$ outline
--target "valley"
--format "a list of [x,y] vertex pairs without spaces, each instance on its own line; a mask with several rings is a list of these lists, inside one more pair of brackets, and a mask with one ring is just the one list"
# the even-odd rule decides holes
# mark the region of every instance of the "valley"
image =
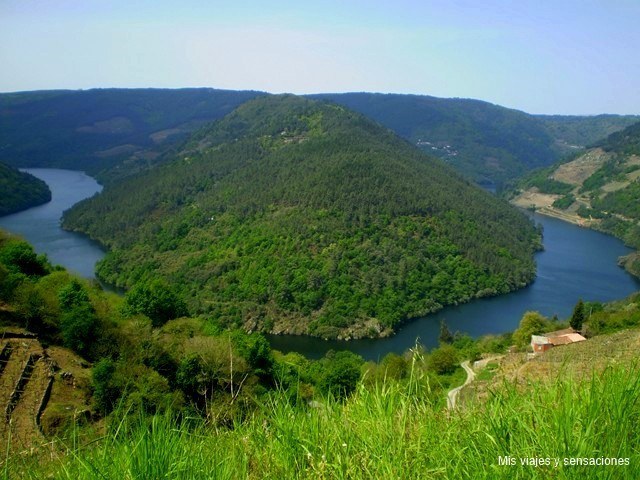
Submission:
[[[515,442],[545,444],[545,453],[581,458],[597,447],[608,453],[623,435],[635,446],[630,431],[592,430],[603,421],[591,413],[624,403],[634,373],[632,361],[639,324],[637,295],[612,303],[604,303],[638,291],[638,282],[616,266],[616,259],[632,252],[615,238],[574,225],[607,231],[595,212],[604,196],[633,192],[637,162],[631,127],[565,162],[523,177],[530,186],[517,194],[519,205],[562,220],[525,214],[471,184],[443,161],[426,155],[391,132],[342,107],[291,96],[269,96],[250,101],[217,122],[203,126],[176,149],[164,151],[160,162],[109,179],[104,190],[88,176],[69,170],[29,169],[51,186],[52,202],[0,218],[0,226],[24,235],[41,252],[91,280],[98,260],[98,277],[126,289],[122,297],[51,264],[14,236],[0,233],[0,379],[5,420],[0,430],[8,445],[4,471],[31,478],[61,468],[74,478],[116,477],[171,468],[171,475],[207,470],[233,479],[239,470],[247,477],[346,470],[402,473],[408,468],[430,469],[447,459],[446,475],[464,475],[469,458],[445,439],[467,430],[500,439],[505,421]],[[560,347],[532,360],[525,353],[530,331],[524,319],[537,317],[537,334],[563,327],[578,297],[588,299],[583,344]],[[588,429],[572,431],[582,447],[562,452],[557,427],[534,433],[516,428],[504,405],[519,409],[518,421],[555,422],[558,417],[543,415],[545,405],[561,394],[560,416],[588,418]],[[423,437],[436,426],[446,434],[430,443],[434,458],[417,464],[403,455],[423,451]],[[358,428],[370,429],[371,411],[394,437],[377,445]],[[486,457],[514,453],[506,446],[472,438],[466,438]],[[94,122],[89,133],[128,131],[132,125],[120,118],[114,122]],[[195,457],[187,464],[172,455],[184,449],[206,448],[218,463]],[[626,225],[634,220],[618,200],[615,218]],[[418,417],[425,429],[397,430],[401,418],[410,424]],[[374,462],[357,453],[365,447],[378,452]],[[289,442],[293,450],[285,455],[273,439]],[[140,448],[150,440],[163,460]],[[152,137],[159,142],[179,132],[170,129]],[[600,392],[586,403],[577,403],[587,390]],[[455,408],[446,409],[447,392],[455,392]],[[617,453],[632,463],[636,455],[628,449]],[[523,464],[514,475],[524,478],[531,467]],[[587,471],[580,468],[565,472],[568,479]],[[244,441],[245,461],[233,448]],[[192,427],[177,419],[190,411]],[[624,426],[630,423],[626,415],[613,416]],[[342,444],[327,443],[329,430]],[[286,427],[294,418],[301,431]],[[587,380],[596,373],[602,379],[596,384]],[[134,151],[113,146],[119,155]],[[79,446],[70,457],[69,441]],[[400,438],[397,452],[387,448]],[[345,423],[355,435],[336,427]]]
[[[530,208],[542,214],[553,216],[583,226],[606,232],[616,236],[633,248],[640,249],[640,213],[637,208],[640,197],[639,183],[640,171],[640,124],[635,124],[606,138],[582,154],[552,167],[532,172],[520,181],[517,188],[510,194],[512,203],[524,208]],[[636,276],[640,275],[640,264],[637,253],[632,253],[621,259],[621,264],[630,272]]]

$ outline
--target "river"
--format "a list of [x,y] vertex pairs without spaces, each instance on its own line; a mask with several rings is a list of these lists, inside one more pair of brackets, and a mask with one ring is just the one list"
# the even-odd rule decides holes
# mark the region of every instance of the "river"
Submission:
[[62,213],[76,203],[101,191],[102,187],[91,177],[82,172],[57,169],[20,169],[41,179],[47,183],[52,193],[52,200],[48,203],[0,218],[0,228],[19,235],[29,241],[38,253],[46,253],[52,263],[62,265],[68,269],[86,278],[95,279],[95,264],[106,254],[99,245],[83,235],[62,230],[60,223]]
[[[549,316],[556,314],[561,318],[569,316],[579,298],[592,301],[608,301],[622,298],[640,289],[640,283],[617,265],[617,258],[632,251],[616,238],[552,218],[534,214],[535,221],[543,225],[545,250],[537,254],[538,273],[536,281],[528,287],[507,295],[473,301],[469,303],[444,309],[439,312],[406,324],[393,336],[386,339],[345,341],[326,341],[316,338],[296,336],[268,336],[273,347],[284,352],[296,351],[316,359],[331,349],[349,349],[368,359],[378,359],[390,352],[400,353],[413,346],[418,338],[424,346],[431,347],[437,344],[440,320],[444,319],[452,331],[466,332],[474,336],[490,333],[501,333],[515,329],[524,311],[535,310]],[[38,252],[47,253],[52,262],[63,265],[87,278],[93,278],[95,263],[105,254],[101,248],[85,236],[65,231],[60,228],[61,213],[78,201],[99,192],[101,188],[94,179],[80,172],[49,169],[28,169],[27,171],[44,180],[50,187],[53,197],[50,203],[21,212],[0,218],[0,227],[21,235],[33,244]]]

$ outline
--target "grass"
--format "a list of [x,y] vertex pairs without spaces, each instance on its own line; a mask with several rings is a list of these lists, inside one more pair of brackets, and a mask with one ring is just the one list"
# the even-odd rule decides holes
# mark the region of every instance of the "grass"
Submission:
[[476,377],[476,380],[481,381],[488,381],[494,378],[499,367],[498,363],[494,362],[490,362],[481,371]]
[[[167,415],[135,420],[122,419],[105,438],[85,446],[69,446],[66,452],[55,457],[13,457],[4,463],[4,478],[109,479],[156,479],[317,478],[322,479],[407,478],[510,478],[609,478],[614,479],[635,478],[640,464],[640,430],[636,428],[640,419],[640,368],[617,365],[585,381],[559,379],[527,386],[505,383],[495,390],[487,401],[468,404],[453,415],[441,407],[440,391],[436,396],[427,378],[413,375],[408,382],[388,382],[368,387],[361,385],[352,397],[344,402],[328,399],[315,407],[290,404],[285,394],[277,394],[264,401],[250,419],[229,429],[211,427],[198,422],[181,424]],[[499,456],[526,457],[560,458],[559,467],[499,466]],[[630,466],[563,466],[563,458],[628,457]]]

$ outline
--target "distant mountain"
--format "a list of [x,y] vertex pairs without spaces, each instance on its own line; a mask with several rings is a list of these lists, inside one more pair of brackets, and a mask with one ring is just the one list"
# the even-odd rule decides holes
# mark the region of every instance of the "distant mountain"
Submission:
[[268,96],[246,102],[232,113],[195,133],[172,159],[155,168],[105,188],[101,194],[80,204],[65,214],[64,227],[87,233],[111,250],[98,268],[100,278],[123,287],[161,277],[180,288],[191,308],[227,325],[241,324],[248,329],[343,338],[386,335],[401,322],[473,298],[504,293],[523,286],[534,278],[535,266],[532,255],[540,240],[534,226],[524,215],[505,202],[470,184],[444,163],[427,155],[385,128],[341,106],[293,96]]
[[577,116],[543,115],[536,115],[536,118],[543,122],[547,130],[556,141],[556,144],[560,150],[569,153],[574,152],[579,149],[590,146],[614,133],[640,121],[640,116],[636,115],[611,115]]
[[258,92],[199,89],[98,89],[82,91],[43,91],[0,94],[0,161],[19,167],[49,167],[79,169],[93,175],[117,165],[121,168],[110,172],[105,178],[129,174],[157,162],[160,155],[173,145],[182,141],[192,132],[205,123],[221,118],[244,102],[262,94]]
[[[536,209],[543,213],[609,233],[621,238],[630,246],[640,250],[640,123],[636,123],[598,142],[585,152],[557,165],[532,172],[519,181],[518,187],[512,194],[512,201],[521,206]],[[621,260],[627,269],[640,277],[640,257],[635,254]]]
[[[0,161],[16,166],[60,167],[84,170],[105,182],[114,181],[163,162],[189,135],[205,123],[219,119],[246,101],[267,94],[262,92],[232,91],[202,88],[198,89],[99,89],[83,91],[49,91],[0,94]],[[534,168],[552,164],[568,153],[572,153],[628,125],[635,117],[605,116],[585,117],[537,116],[476,100],[435,98],[430,96],[362,93],[314,95],[310,97],[330,100],[372,118],[430,154],[439,157],[476,182],[502,184]]]
[[361,113],[377,121],[432,155],[437,155],[463,173],[478,182],[500,183],[534,168],[550,164],[559,159],[559,152],[554,146],[555,141],[542,122],[529,114],[481,101],[466,99],[445,99],[428,96],[389,94],[357,93],[315,95],[314,98],[328,99]]
[[16,212],[51,201],[51,193],[46,183],[30,174],[22,172],[10,166],[0,163],[0,216]]

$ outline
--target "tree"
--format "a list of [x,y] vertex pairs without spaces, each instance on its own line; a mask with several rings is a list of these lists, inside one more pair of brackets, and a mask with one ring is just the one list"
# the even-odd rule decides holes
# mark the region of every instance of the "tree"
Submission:
[[548,325],[547,319],[538,312],[534,311],[527,311],[523,316],[520,322],[519,328],[514,331],[513,336],[514,341],[518,346],[523,347],[530,343],[532,335],[543,333]]
[[570,321],[570,325],[573,329],[577,331],[581,330],[585,318],[584,307],[584,303],[582,299],[580,299],[574,308]]
[[61,289],[58,295],[59,302],[61,307],[65,312],[77,307],[88,304],[90,302],[88,294],[81,284],[77,280],[73,279],[69,284]]
[[429,369],[437,374],[442,375],[453,373],[457,367],[458,361],[457,351],[453,346],[446,344],[434,349],[430,354],[427,360],[427,364]]
[[318,385],[322,392],[326,394],[331,394],[339,398],[345,398],[354,391],[361,376],[361,368],[363,361],[360,356],[348,351],[336,352],[332,357],[325,357],[326,364]]
[[4,244],[0,250],[0,263],[5,264],[8,268],[29,276],[43,276],[50,272],[50,265],[45,255],[37,255],[32,246],[25,242],[21,241],[9,241]]
[[169,285],[159,280],[155,280],[148,283],[142,282],[135,285],[125,296],[126,307],[127,313],[132,314],[142,313],[151,319],[153,327],[160,327],[169,320],[187,315],[187,309],[185,304]]
[[60,323],[60,328],[64,346],[73,350],[81,355],[86,356],[90,355],[90,347],[97,337],[97,331],[98,321],[91,305],[87,303],[73,308],[62,315]]
[[116,368],[115,364],[110,358],[103,358],[93,367],[92,376],[93,398],[99,413],[106,414],[112,410],[120,395],[120,390],[114,381],[114,376]]
[[440,344],[449,344],[453,342],[454,338],[453,334],[452,334],[447,325],[444,319],[442,319],[440,323],[440,327],[439,340]]

